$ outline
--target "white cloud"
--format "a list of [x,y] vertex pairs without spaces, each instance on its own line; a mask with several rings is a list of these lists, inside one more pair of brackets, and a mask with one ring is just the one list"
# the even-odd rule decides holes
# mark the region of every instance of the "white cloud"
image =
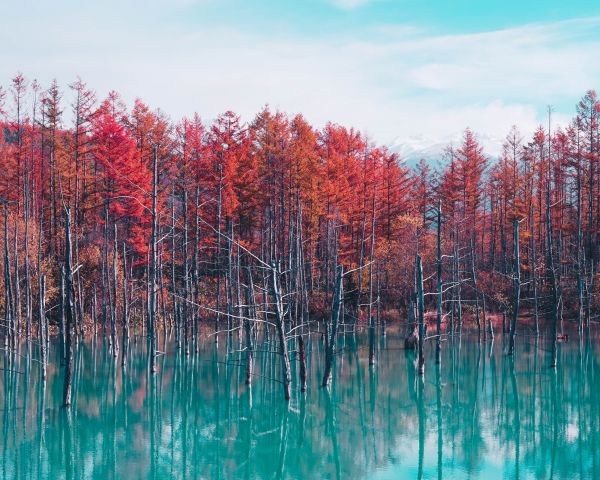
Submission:
[[[442,36],[408,25],[380,25],[372,28],[365,40],[352,33],[340,36],[302,36],[280,33],[243,31],[233,26],[202,24],[194,30],[172,17],[169,11],[154,19],[163,0],[153,0],[148,8],[153,12],[140,11],[139,4],[122,5],[117,16],[111,8],[74,7],[67,15],[50,9],[34,17],[10,12],[0,20],[0,42],[5,46],[0,71],[0,83],[5,85],[18,69],[47,85],[54,76],[65,86],[79,75],[102,95],[115,88],[130,102],[137,96],[177,118],[197,111],[206,119],[230,108],[249,120],[265,103],[288,112],[301,112],[319,126],[329,120],[366,130],[377,142],[391,142],[425,133],[439,140],[452,139],[468,125],[486,139],[501,139],[515,123],[528,135],[541,120],[539,113],[547,103],[573,103],[600,78],[600,65],[595,58],[600,40],[590,32],[600,24],[598,19],[531,25],[491,32]],[[367,0],[336,0],[349,8]],[[184,10],[188,4],[212,0],[177,0]],[[22,34],[27,31],[40,32],[38,37]]]
[[346,10],[351,10],[365,5],[372,2],[374,0],[329,0],[332,4],[339,8]]

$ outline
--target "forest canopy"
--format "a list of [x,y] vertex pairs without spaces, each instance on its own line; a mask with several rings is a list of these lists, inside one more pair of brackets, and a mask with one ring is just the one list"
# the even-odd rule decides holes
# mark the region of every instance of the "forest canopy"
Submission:
[[[510,312],[513,289],[515,243],[522,245],[519,267],[526,291],[523,308],[541,315],[553,310],[562,318],[564,310],[581,321],[592,318],[596,297],[600,215],[599,128],[600,104],[593,90],[582,96],[571,124],[551,131],[541,125],[531,138],[523,138],[516,125],[507,135],[499,159],[487,156],[473,131],[465,129],[461,144],[448,149],[434,165],[423,160],[413,169],[385,146],[372,143],[362,132],[332,123],[316,129],[300,113],[293,116],[265,107],[247,124],[229,110],[207,124],[198,115],[175,122],[138,99],[129,109],[115,91],[102,100],[80,79],[69,85],[69,105],[55,80],[47,89],[19,74],[0,93],[0,199],[4,205],[3,267],[1,309],[11,310],[18,329],[31,316],[39,275],[45,274],[48,304],[59,302],[59,270],[65,255],[65,207],[71,211],[75,302],[82,327],[99,317],[91,303],[123,305],[115,286],[124,274],[140,285],[147,283],[153,231],[155,225],[157,311],[162,316],[175,309],[176,293],[210,309],[196,308],[196,320],[210,318],[220,309],[219,296],[240,306],[242,294],[231,287],[231,274],[242,275],[243,266],[257,257],[267,264],[279,261],[283,272],[301,268],[302,275],[286,281],[288,290],[301,281],[307,307],[319,319],[326,314],[338,263],[350,272],[345,298],[355,322],[367,321],[375,301],[383,316],[405,312],[415,292],[415,253],[422,255],[426,290],[434,291],[438,205],[445,282],[444,309],[455,314],[456,300],[465,301],[465,311],[474,311],[481,303],[490,311]],[[138,286],[131,306],[143,317],[148,290]],[[118,278],[108,273],[114,257]],[[426,297],[426,304],[434,306],[434,297]]]

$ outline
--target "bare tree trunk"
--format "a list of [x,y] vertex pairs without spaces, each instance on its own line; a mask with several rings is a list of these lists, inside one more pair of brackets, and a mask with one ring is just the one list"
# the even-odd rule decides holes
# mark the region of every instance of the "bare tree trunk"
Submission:
[[102,280],[101,282],[102,320],[103,335],[106,339],[107,315],[107,307],[106,296],[108,260],[108,205],[105,205],[104,226],[104,237],[102,253]]
[[113,258],[113,290],[112,299],[113,301],[111,319],[111,334],[113,349],[113,356],[116,358],[119,352],[119,345],[117,333],[116,329],[117,315],[117,287],[118,283],[117,274],[117,226],[115,222],[114,227]]
[[373,193],[371,219],[370,252],[369,275],[369,299],[368,310],[369,332],[369,365],[375,365],[375,353],[374,342],[375,324],[372,313],[373,297],[373,267],[374,255],[375,233],[375,213],[376,185],[374,183]]
[[462,313],[462,283],[460,267],[460,251],[458,245],[458,234],[456,231],[455,236],[454,253],[454,257],[456,277],[455,281],[457,309],[457,318],[459,329],[460,331],[462,328],[462,324],[463,320]]
[[484,319],[484,323],[487,323],[488,334],[491,341],[492,343],[494,339],[494,335],[493,322],[490,318],[490,320],[486,322],[485,318],[487,310],[486,305],[486,299],[485,295],[482,295],[482,304]]
[[420,375],[424,375],[424,346],[425,334],[424,311],[423,277],[421,256],[417,255],[416,259],[417,279],[417,296],[418,318],[419,335],[418,342],[418,349],[417,370]]
[[71,405],[72,389],[73,353],[73,347],[72,343],[73,335],[73,280],[70,225],[71,221],[70,207],[66,207],[65,212],[65,263],[64,267],[65,287],[65,306],[66,328],[66,365],[63,389],[63,404],[66,408]]
[[182,344],[181,339],[181,328],[180,319],[178,313],[178,304],[176,290],[176,274],[175,265],[176,257],[175,234],[175,193],[173,185],[171,199],[171,284],[172,306],[172,314],[175,325],[175,332],[177,348],[180,349]]
[[162,252],[157,253],[158,259],[158,283],[160,296],[161,316],[161,321],[163,332],[163,337],[167,338],[166,337],[168,329],[167,320],[166,305],[164,285],[165,285],[164,278],[163,260],[163,256]]
[[[577,181],[576,185],[577,203],[577,216],[576,259],[576,274],[578,303],[578,311],[577,316],[579,333],[580,337],[583,333],[584,314],[583,281],[582,274],[583,268],[581,251],[582,249],[582,235],[581,214],[582,204],[581,191],[582,191],[580,155],[578,151],[577,158],[577,170],[576,175]],[[579,146],[579,137],[577,142]]]
[[14,302],[13,313],[14,331],[15,337],[21,331],[21,305],[20,282],[19,269],[18,232],[17,220],[15,216],[14,235]]
[[[221,228],[222,206],[223,171],[222,165],[220,163],[218,167],[219,171],[219,181],[217,205],[217,250],[215,259],[216,275],[217,273],[216,298],[215,333],[218,332],[220,320],[221,286]],[[215,343],[218,343],[218,335],[215,334]]]
[[8,227],[8,209],[5,202],[4,207],[4,275],[5,297],[5,301],[4,305],[5,309],[5,347],[11,349],[15,344],[14,314],[13,303],[12,284],[10,266],[9,238]]
[[243,321],[245,334],[246,364],[246,374],[245,385],[251,385],[253,372],[253,350],[252,327],[250,319],[255,319],[255,313],[252,289],[252,280],[250,272],[248,268],[248,283],[245,287],[246,307],[246,313]]
[[515,256],[514,277],[513,281],[514,287],[512,320],[510,330],[508,353],[510,355],[514,355],[514,346],[518,315],[519,311],[520,295],[521,286],[520,267],[519,235],[519,222],[515,217],[514,222],[514,248]]
[[66,320],[66,300],[65,281],[66,283],[64,265],[60,271],[60,279],[59,302],[59,325],[60,347],[60,355],[61,365],[66,365],[66,328],[65,324]]
[[[93,330],[94,340],[97,335],[97,292],[96,285],[94,282],[93,288],[92,309],[92,314]],[[62,288],[62,278],[61,276],[61,290]],[[62,294],[63,296],[64,294],[64,289],[63,289]],[[61,329],[63,324],[61,322]]]
[[300,391],[305,392],[307,388],[307,375],[306,352],[306,348],[304,336],[306,323],[309,313],[308,296],[306,280],[306,274],[304,258],[303,218],[299,192],[297,194],[297,240],[297,264],[299,278],[300,292],[300,334],[298,338],[299,357],[300,367],[299,371],[300,377]]
[[307,380],[306,349],[304,337],[301,334],[298,339],[299,343],[300,370],[300,391],[305,392],[307,388]]
[[156,238],[157,232],[157,184],[158,180],[157,161],[157,145],[154,145],[153,154],[153,169],[152,192],[152,217],[151,240],[151,261],[149,301],[148,321],[150,368],[152,374],[156,374],[156,279],[157,257],[156,259],[157,242]]
[[328,386],[331,381],[333,362],[335,351],[340,314],[343,298],[343,265],[338,265],[331,307],[330,320],[326,323],[325,342],[325,370],[323,375],[322,384],[323,387]]
[[385,319],[381,316],[381,297],[380,274],[380,268],[379,263],[377,263],[376,276],[376,323],[381,326],[381,333],[384,338],[386,335],[386,323]]
[[[362,287],[362,271],[364,263],[364,245],[365,243],[367,214],[366,209],[366,182],[364,188],[363,217],[360,241],[360,248],[359,261],[357,273],[358,282],[357,289],[356,298],[355,313],[356,317],[353,323],[353,330],[356,330],[356,324],[360,318],[361,305]],[[371,321],[369,317],[368,321],[370,326]]]
[[200,296],[199,289],[199,227],[199,186],[196,184],[195,195],[195,226],[193,258],[192,274],[193,292],[193,315],[192,319],[193,337],[193,341],[195,352],[198,353],[199,349],[198,335],[199,309]]
[[283,383],[285,400],[290,400],[291,396],[290,388],[291,378],[290,366],[284,322],[284,313],[279,279],[281,275],[279,264],[274,261],[271,266],[272,281],[271,282],[271,293],[273,298],[275,309],[275,320],[279,343],[279,353],[281,356],[281,362],[283,379]]
[[189,270],[187,248],[188,250],[188,227],[187,223],[188,219],[187,208],[187,191],[184,186],[183,197],[183,240],[182,244],[183,266],[183,299],[182,303],[183,317],[183,322],[184,330],[183,335],[184,349],[187,356],[190,352],[189,339],[189,289],[189,278],[188,274]]
[[558,311],[558,294],[554,261],[553,244],[553,234],[550,201],[550,193],[549,189],[550,181],[548,178],[548,186],[546,194],[546,212],[547,234],[547,267],[550,280],[551,296],[551,313],[553,338],[552,338],[551,361],[551,367],[556,368],[557,364],[557,333]]
[[225,224],[226,222],[227,240],[227,270],[225,279],[226,293],[227,317],[227,337],[231,338],[233,334],[233,304],[234,300],[233,277],[233,237],[234,233],[233,226],[233,220],[227,217],[226,216]]
[[479,294],[477,286],[475,265],[476,261],[475,255],[475,251],[473,239],[471,237],[470,244],[471,268],[472,279],[475,298],[475,305],[476,323],[478,331],[478,341],[481,342],[481,333],[482,333],[480,316],[479,305]]
[[442,208],[442,201],[438,199],[437,218],[437,300],[436,323],[436,363],[441,365],[441,333],[442,311],[443,291],[442,268],[441,228]]
[[551,316],[553,328],[553,333],[551,355],[551,367],[556,368],[557,364],[557,328],[559,303],[556,271],[554,257],[554,248],[553,243],[554,239],[551,209],[551,187],[552,183],[551,174],[552,163],[551,150],[551,115],[552,109],[548,106],[548,167],[546,183],[546,213],[547,267],[550,279],[551,297]]
[[535,228],[535,222],[533,202],[532,202],[530,215],[531,231],[531,279],[533,291],[534,308],[534,312],[535,328],[536,336],[539,335],[539,309],[537,281],[536,260],[537,253],[536,251]]
[[[78,270],[76,273],[77,293],[77,298],[76,305],[78,313],[78,321],[77,325],[79,326],[78,337],[79,338],[83,339],[84,335],[85,320],[84,311],[84,293],[80,275]],[[75,264],[80,264],[77,260]]]
[[127,276],[127,264],[125,244],[123,244],[123,308],[122,343],[122,366],[125,367],[127,363],[127,359],[129,347],[129,310],[128,299]]
[[46,349],[47,345],[46,336],[45,301],[46,276],[41,274],[38,285],[39,293],[39,321],[38,332],[39,330],[38,340],[40,344],[40,352],[42,372],[42,379],[46,380],[47,360],[47,353]]
[[29,208],[26,206],[25,211],[25,253],[25,276],[26,284],[25,289],[26,296],[25,300],[26,308],[26,337],[28,344],[31,338],[32,318],[32,297],[31,278],[29,252],[29,219],[28,212]]

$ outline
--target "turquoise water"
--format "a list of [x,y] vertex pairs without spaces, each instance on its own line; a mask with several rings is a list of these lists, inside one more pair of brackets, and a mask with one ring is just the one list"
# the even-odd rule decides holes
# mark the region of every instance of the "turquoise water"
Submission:
[[[470,479],[600,478],[600,392],[597,345],[593,340],[560,344],[558,370],[548,369],[549,349],[542,339],[519,337],[514,360],[503,355],[501,338],[491,347],[465,337],[445,342],[441,369],[434,364],[433,344],[428,345],[424,382],[414,377],[413,353],[402,350],[401,336],[393,334],[378,339],[377,364],[370,369],[365,335],[342,339],[331,390],[319,388],[324,358],[319,336],[308,342],[309,388],[305,394],[293,389],[291,403],[285,404],[281,385],[272,379],[278,375],[278,358],[268,344],[259,344],[252,389],[244,385],[243,352],[226,353],[226,342],[204,341],[198,355],[180,355],[169,342],[155,376],[149,375],[143,340],[132,345],[127,369],[111,355],[101,337],[77,348],[73,405],[70,413],[61,407],[63,371],[55,369],[57,351],[53,347],[46,386],[40,381],[38,364],[18,356],[10,366],[5,356],[0,387],[0,432],[0,478],[103,479],[287,478],[294,479],[409,479],[419,478]],[[230,350],[239,348],[236,340]]]

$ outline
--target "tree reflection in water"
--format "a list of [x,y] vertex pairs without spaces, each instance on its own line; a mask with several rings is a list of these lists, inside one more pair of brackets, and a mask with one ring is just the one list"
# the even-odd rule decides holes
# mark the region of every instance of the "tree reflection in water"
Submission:
[[[441,364],[435,365],[435,344],[427,345],[427,364],[431,366],[424,377],[415,374],[415,353],[402,350],[402,339],[390,330],[385,338],[377,342],[377,361],[370,365],[366,333],[340,340],[332,383],[328,388],[319,388],[324,366],[323,345],[316,336],[306,344],[309,390],[293,389],[289,405],[280,398],[279,363],[267,344],[257,345],[255,370],[251,385],[245,385],[244,358],[224,337],[221,342],[207,341],[199,345],[199,354],[186,355],[169,343],[158,362],[158,376],[150,373],[145,341],[131,341],[126,367],[112,357],[102,339],[78,344],[75,356],[72,410],[61,408],[62,371],[57,370],[58,361],[50,361],[46,382],[25,356],[4,357],[0,397],[2,405],[1,478],[246,478],[515,478],[600,478],[598,453],[599,383],[596,373],[598,366],[596,339],[560,344],[557,370],[549,368],[550,346],[541,339],[518,337],[515,356],[504,356],[500,340],[492,346],[464,336],[447,341]],[[58,357],[58,346],[53,344],[49,354]],[[299,370],[293,363],[293,379],[298,378]]]

